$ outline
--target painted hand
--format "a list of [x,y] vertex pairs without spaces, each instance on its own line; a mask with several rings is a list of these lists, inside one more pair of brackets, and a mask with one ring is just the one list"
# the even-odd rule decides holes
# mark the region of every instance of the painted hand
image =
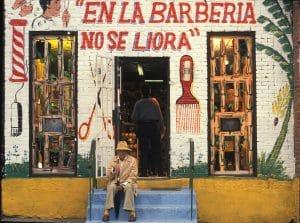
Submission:
[[12,7],[13,10],[17,9],[23,5],[24,5],[26,1],[24,0],[15,0],[15,1]]
[[70,19],[71,16],[68,10],[66,9],[65,9],[62,16],[63,25],[66,27],[68,26]]

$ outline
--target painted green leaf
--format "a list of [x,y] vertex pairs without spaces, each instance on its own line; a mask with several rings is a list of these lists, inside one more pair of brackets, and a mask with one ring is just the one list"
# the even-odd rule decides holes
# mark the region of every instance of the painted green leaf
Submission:
[[278,11],[279,12],[273,13],[273,17],[276,19],[282,18],[283,17],[283,13]]
[[280,118],[284,117],[290,97],[291,97],[289,84],[288,83],[282,87],[279,91],[276,99],[272,104],[272,110],[273,114],[274,114],[279,118]]
[[268,20],[265,16],[259,16],[257,19],[258,22],[260,23],[264,23],[265,21],[269,21]]
[[274,36],[276,36],[278,38],[282,37],[283,35],[284,37],[284,33],[281,31],[275,31],[277,32],[273,32]]
[[288,12],[292,10],[292,5],[286,5],[284,8],[284,10]]
[[268,32],[273,31],[278,31],[279,30],[274,24],[271,23],[267,24],[264,28],[264,30]]
[[292,34],[292,28],[290,27],[286,27],[288,28],[284,28],[283,31],[284,32],[287,34]]
[[288,43],[289,43],[285,37],[286,36],[282,36],[278,38],[279,43],[283,44]]
[[263,0],[263,4],[266,6],[270,6],[274,4],[274,0],[265,0],[264,2]]
[[279,56],[273,55],[275,56],[272,56],[273,59],[278,62],[281,61],[282,58]]
[[[262,3],[268,8],[268,10],[273,16],[277,20],[278,28],[275,32],[272,26],[267,26],[263,28],[267,29],[266,28],[276,36],[284,51],[287,55],[289,61],[287,61],[280,53],[268,46],[261,44],[256,44],[256,48],[260,51],[264,51],[267,55],[272,56],[273,59],[278,62],[280,66],[286,73],[289,83],[289,89],[293,89],[293,80],[292,57],[292,47],[289,39],[286,34],[292,34],[292,27],[290,21],[284,13],[283,15],[283,10],[277,0],[266,0]],[[258,175],[261,175],[269,177],[275,177],[279,175],[284,178],[286,177],[284,173],[285,168],[283,166],[283,162],[278,160],[281,149],[286,137],[288,127],[291,114],[291,110],[293,102],[293,92],[289,90],[290,96],[284,98],[284,94],[288,91],[285,89],[280,97],[279,95],[276,101],[285,101],[283,107],[286,107],[285,111],[285,115],[280,132],[273,147],[271,152],[266,159],[266,154],[262,154],[258,161]],[[292,4],[292,0],[282,0],[284,10],[286,10],[291,16]],[[261,23],[267,22],[276,26],[270,19],[264,16],[259,16]],[[286,99],[288,99],[288,104],[286,105]],[[283,27],[281,29],[278,27]]]
[[280,63],[281,68],[285,71],[288,72],[290,71],[290,66],[284,63]]
[[277,22],[279,26],[289,26],[289,21],[288,23],[287,19],[284,19],[280,20]]
[[278,39],[281,43],[285,44],[289,44],[290,46],[290,43],[285,33],[276,25],[269,19],[263,16],[259,18],[261,18],[261,21],[266,21],[270,22],[265,26],[264,25],[264,30],[268,32],[272,32]]
[[266,48],[265,53],[269,56],[273,55],[273,50],[271,49],[267,49]]
[[291,12],[292,8],[292,2],[293,4],[292,0],[283,0],[284,7],[283,7],[285,11],[290,12]]
[[283,3],[286,5],[291,5],[292,4],[292,0],[283,0]]
[[257,173],[258,177],[271,177],[277,179],[281,179],[285,180],[289,179],[285,172],[286,169],[283,164],[284,164],[284,162],[280,160],[276,160],[276,161],[273,166],[270,162],[267,161],[267,156],[265,152],[263,152],[259,158],[258,156],[257,165]]
[[290,45],[288,44],[284,44],[282,47],[285,53],[286,52],[292,52],[292,49]]
[[277,4],[279,3],[276,4],[268,9],[269,12],[272,13],[277,11],[281,11],[281,7]]
[[281,62],[280,65],[283,66],[287,66],[290,65],[286,62]]
[[[288,72],[289,70],[290,72],[290,65],[280,53],[270,47],[260,44],[257,44],[256,46],[258,51],[263,51],[269,56],[276,57],[282,69]],[[278,59],[279,56],[282,59]]]
[[[276,20],[279,19],[281,20],[278,22],[277,23],[280,27],[285,26],[291,26],[291,25],[285,14],[284,14],[282,9],[281,6],[277,0],[266,0],[268,1],[263,1],[263,3]],[[283,1],[283,7],[285,11],[290,12],[292,9],[292,4],[291,0],[286,0],[288,1]]]
[[256,48],[258,51],[262,51],[264,48],[264,47],[258,44],[256,44]]

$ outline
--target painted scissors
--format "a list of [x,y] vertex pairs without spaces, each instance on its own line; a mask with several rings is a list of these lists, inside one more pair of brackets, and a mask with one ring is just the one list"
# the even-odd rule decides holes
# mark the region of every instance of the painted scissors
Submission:
[[[88,121],[89,122],[84,122],[80,125],[78,135],[79,133],[79,137],[81,140],[85,140],[88,136],[90,131],[91,122],[94,115],[95,110],[96,106],[96,102],[93,107],[93,109]],[[86,128],[83,128],[84,127]]]

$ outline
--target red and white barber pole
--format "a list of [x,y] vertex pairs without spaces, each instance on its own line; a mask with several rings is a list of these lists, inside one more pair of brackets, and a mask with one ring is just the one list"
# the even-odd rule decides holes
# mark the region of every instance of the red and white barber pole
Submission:
[[8,79],[12,82],[26,82],[28,79],[25,74],[24,52],[24,48],[25,44],[24,38],[25,26],[27,25],[27,21],[22,19],[14,19],[10,21],[10,25],[12,25],[12,30],[13,28],[12,35],[12,76]]

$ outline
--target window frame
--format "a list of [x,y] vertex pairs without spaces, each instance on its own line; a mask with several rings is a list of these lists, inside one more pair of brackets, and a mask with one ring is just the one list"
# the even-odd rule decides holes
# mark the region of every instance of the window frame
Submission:
[[[28,88],[29,94],[29,138],[29,177],[72,177],[77,176],[77,172],[78,172],[77,168],[78,146],[77,134],[78,124],[78,119],[77,115],[78,111],[78,102],[77,91],[78,87],[77,81],[78,45],[78,33],[73,31],[29,31],[29,65],[29,90]],[[74,170],[70,173],[54,173],[50,172],[42,173],[34,173],[33,170],[34,166],[33,165],[33,147],[34,149],[33,141],[34,143],[33,136],[33,103],[34,105],[33,98],[33,92],[32,87],[35,80],[35,74],[33,74],[34,56],[33,50],[34,38],[38,36],[52,37],[63,36],[71,36],[75,39],[74,42],[74,63],[73,68],[74,66],[73,85],[72,83],[73,91],[74,119],[74,131],[75,129],[74,138]]]
[[[208,95],[208,104],[207,108],[208,114],[208,133],[207,137],[208,141],[208,171],[209,175],[214,176],[223,176],[221,175],[230,176],[243,176],[250,177],[257,176],[257,134],[256,111],[256,67],[255,36],[255,32],[249,31],[251,32],[245,31],[247,32],[207,32],[207,58],[208,64],[207,68],[208,88],[207,87]],[[211,127],[211,123],[210,121],[213,113],[211,103],[211,71],[211,63],[210,65],[211,57],[211,46],[210,40],[217,37],[226,38],[232,38],[236,37],[240,38],[244,36],[252,39],[252,46],[251,50],[252,54],[252,165],[253,167],[252,172],[248,171],[229,171],[231,170],[223,171],[216,171],[213,165],[212,161],[211,136],[212,132]]]

